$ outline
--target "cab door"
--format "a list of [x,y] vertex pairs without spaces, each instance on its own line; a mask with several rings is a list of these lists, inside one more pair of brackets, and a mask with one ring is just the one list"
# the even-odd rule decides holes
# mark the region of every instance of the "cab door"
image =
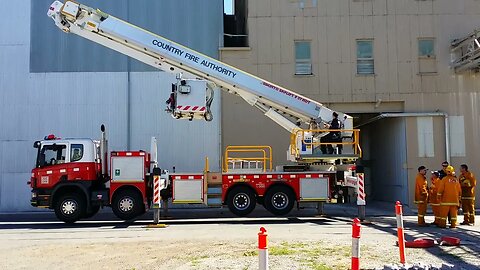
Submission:
[[37,184],[36,187],[40,189],[45,188],[51,188],[55,186],[58,182],[62,180],[62,175],[66,179],[67,171],[67,164],[69,159],[68,152],[68,144],[64,143],[44,143],[42,147],[38,153],[36,173]]

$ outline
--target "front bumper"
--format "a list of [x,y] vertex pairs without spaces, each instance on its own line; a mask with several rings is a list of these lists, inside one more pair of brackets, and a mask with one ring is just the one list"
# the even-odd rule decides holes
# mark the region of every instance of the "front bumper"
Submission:
[[32,190],[32,193],[30,202],[33,207],[45,208],[49,208],[50,206],[50,202],[51,196],[48,194],[42,194],[35,190]]

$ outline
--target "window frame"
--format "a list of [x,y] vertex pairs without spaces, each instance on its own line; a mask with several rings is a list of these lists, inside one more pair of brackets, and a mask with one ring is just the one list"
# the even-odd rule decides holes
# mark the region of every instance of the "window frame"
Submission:
[[[374,39],[372,38],[365,38],[361,39],[356,39],[356,75],[361,76],[370,76],[375,75],[375,60],[374,53]],[[364,57],[362,58],[358,57],[359,51],[359,42],[370,42],[371,46],[371,57]],[[371,61],[372,68],[372,72],[366,73],[360,72],[359,69],[359,63],[362,61]]]
[[[418,49],[417,51],[419,60],[420,59],[435,59],[436,57],[436,50],[435,46],[436,42],[436,39],[432,37],[422,37],[417,39],[417,45]],[[431,55],[421,55],[420,52],[420,42],[422,41],[432,41],[432,48],[433,54]]]
[[[297,76],[309,76],[313,75],[312,54],[312,41],[310,40],[294,40],[294,50],[295,66],[295,70],[294,75]],[[297,58],[297,44],[299,44],[302,43],[308,44],[309,48],[309,58]],[[309,73],[299,73],[298,65],[309,65]]]
[[[70,147],[70,162],[75,162],[79,161],[83,158],[84,154],[84,146],[85,145],[77,143],[79,144],[71,144]],[[74,149],[77,149],[80,148],[81,153],[80,158],[76,159],[74,159],[73,155],[74,153]],[[80,147],[78,147],[79,145]]]
[[[42,149],[39,149],[36,167],[41,168],[54,165],[62,164],[66,162],[67,156],[66,157],[67,151],[67,144],[61,143],[50,143],[48,144],[43,144],[41,148]],[[53,157],[48,160],[47,161],[47,157],[45,154],[46,151],[50,151],[54,152],[56,157],[53,158]],[[47,162],[51,160],[51,159],[55,159],[55,163]],[[63,150],[65,151],[65,155],[61,155]],[[42,160],[42,154],[44,158]]]

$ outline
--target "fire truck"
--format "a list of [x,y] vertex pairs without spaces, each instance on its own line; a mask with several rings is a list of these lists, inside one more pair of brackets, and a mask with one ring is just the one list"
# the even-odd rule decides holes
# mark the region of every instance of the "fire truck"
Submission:
[[75,34],[112,49],[166,72],[176,74],[176,81],[166,92],[166,111],[177,119],[203,119],[209,122],[214,118],[210,109],[215,92],[222,91],[240,96],[249,104],[259,109],[266,116],[290,132],[290,144],[287,151],[287,158],[292,164],[272,167],[272,149],[268,146],[228,146],[224,153],[221,172],[210,172],[207,158],[204,171],[197,173],[180,173],[158,168],[156,139],[152,138],[150,151],[109,151],[105,127],[101,127],[101,139],[61,139],[52,134],[34,143],[37,153],[36,165],[32,172],[29,183],[32,189],[31,205],[35,207],[54,209],[58,219],[70,223],[95,215],[101,207],[111,207],[115,215],[121,219],[128,220],[138,217],[161,201],[165,204],[201,204],[211,207],[227,206],[233,214],[246,217],[259,203],[274,215],[284,215],[290,212],[296,204],[334,202],[341,196],[345,186],[355,181],[355,164],[362,154],[359,142],[359,130],[353,128],[353,118],[347,114],[334,112],[322,104],[292,91],[267,81],[136,26],[99,10],[71,1],[54,1],[46,13],[63,32]]

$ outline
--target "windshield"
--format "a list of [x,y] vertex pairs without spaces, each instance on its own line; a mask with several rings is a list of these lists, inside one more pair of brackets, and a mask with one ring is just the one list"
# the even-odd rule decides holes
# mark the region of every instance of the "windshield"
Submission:
[[66,145],[56,144],[52,144],[54,145],[44,145],[40,151],[39,150],[39,155],[37,159],[37,167],[42,167],[59,164],[65,163],[66,149]]

